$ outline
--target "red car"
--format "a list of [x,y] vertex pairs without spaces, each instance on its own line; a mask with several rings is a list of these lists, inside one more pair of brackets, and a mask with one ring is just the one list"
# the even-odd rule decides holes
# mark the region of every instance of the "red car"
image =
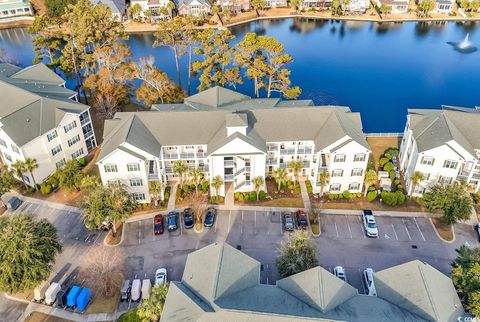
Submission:
[[298,210],[297,213],[297,222],[299,227],[304,230],[308,228],[308,221],[306,214],[302,210]]
[[153,231],[154,229],[154,234],[157,235],[163,234],[164,230],[163,217],[161,214],[159,214],[154,217],[154,226]]

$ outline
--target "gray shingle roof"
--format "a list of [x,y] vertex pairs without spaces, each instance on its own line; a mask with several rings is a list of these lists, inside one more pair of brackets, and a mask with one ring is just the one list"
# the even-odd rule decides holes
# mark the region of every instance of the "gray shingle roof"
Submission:
[[313,140],[318,151],[347,136],[366,148],[370,149],[363,133],[361,121],[359,113],[352,113],[348,107],[328,106],[311,106],[311,101],[302,101],[306,106],[291,104],[281,105],[279,99],[251,99],[244,95],[219,87],[215,87],[186,99],[183,105],[179,104],[155,105],[152,111],[117,113],[113,121],[106,122],[104,134],[105,138],[99,160],[112,152],[123,141],[110,133],[118,131],[113,124],[117,126],[131,126],[124,122],[134,114],[142,126],[151,133],[156,142],[150,141],[143,144],[147,152],[159,150],[157,146],[208,144],[209,153],[216,150],[223,141],[228,143],[226,125],[240,125],[246,122],[248,142],[258,148],[264,151],[266,142],[276,142],[300,140]]
[[[406,321],[410,322],[429,321],[451,321],[464,312],[460,309],[452,310],[452,303],[460,303],[450,279],[426,264],[415,261],[376,273],[374,277],[379,297],[359,295],[353,287],[338,279],[322,268],[317,267],[278,281],[276,285],[264,285],[259,283],[260,272],[259,263],[227,244],[218,243],[211,245],[189,254],[181,284],[175,281],[167,296],[161,321],[303,321],[307,320],[324,321],[381,322]],[[442,312],[434,317],[423,312],[429,310],[430,301],[441,307]],[[426,283],[433,294],[431,298],[423,288]],[[420,280],[416,272],[420,269],[424,275]]]
[[8,64],[0,64],[0,97],[2,97],[2,103],[0,107],[0,118],[3,125],[2,128],[19,147],[39,136],[43,135],[57,126],[66,113],[80,113],[88,109],[89,107],[74,101],[69,98],[75,95],[75,92],[60,86],[65,81],[43,64],[34,65],[24,69]]
[[477,156],[475,150],[480,148],[480,135],[478,128],[480,125],[480,110],[472,109],[443,106],[441,110],[423,109],[408,109],[409,113],[412,131],[420,153],[443,145],[450,141],[454,140],[473,156]]

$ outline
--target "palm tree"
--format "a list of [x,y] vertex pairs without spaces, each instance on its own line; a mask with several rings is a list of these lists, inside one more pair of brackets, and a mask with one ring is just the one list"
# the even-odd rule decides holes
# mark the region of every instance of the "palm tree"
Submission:
[[182,188],[183,184],[183,177],[186,172],[187,172],[188,168],[188,167],[185,161],[179,160],[173,162],[173,172],[176,173],[179,177],[180,181],[180,185]]
[[215,190],[216,200],[218,200],[218,194],[219,190],[223,184],[223,180],[221,176],[217,175],[212,180],[211,184],[214,188]]
[[201,180],[203,176],[203,174],[198,168],[194,168],[189,172],[190,176],[193,180],[195,184],[195,189],[197,196],[198,194],[198,185],[199,185]]
[[417,171],[415,171],[411,176],[410,178],[412,186],[411,188],[411,192],[412,194],[415,190],[415,187],[421,182],[425,179],[424,176],[421,172]]
[[298,176],[302,170],[303,168],[303,161],[301,160],[292,160],[288,165],[289,168],[291,173],[293,173],[294,179],[294,188],[296,185],[296,183]]
[[149,184],[149,191],[150,195],[154,200],[155,206],[158,206],[158,202],[160,198],[161,199],[163,200],[163,193],[162,195],[163,189],[163,183],[160,181],[150,181]]
[[324,171],[318,175],[318,178],[321,189],[321,191],[320,195],[322,196],[324,191],[324,188],[328,182],[330,178],[329,172],[328,171]]
[[262,186],[263,186],[264,182],[264,178],[262,176],[258,176],[254,178],[253,179],[253,183],[255,187],[256,192],[256,196],[257,202],[259,199],[259,191]]
[[364,197],[366,196],[368,192],[368,188],[372,185],[376,184],[378,179],[375,170],[371,169],[366,172],[364,180],[364,185],[365,189],[364,193]]
[[282,185],[286,183],[287,181],[287,173],[286,169],[280,168],[278,169],[274,169],[273,174],[274,178],[278,185],[278,189],[276,190],[280,191]]
[[25,189],[28,190],[28,187],[24,179],[23,175],[26,170],[25,168],[25,164],[23,161],[19,160],[18,160],[11,165],[11,166],[15,172],[16,175],[21,178],[22,181],[25,186]]
[[30,158],[26,158],[24,162],[25,170],[26,171],[30,173],[35,187],[36,191],[38,191],[38,189],[34,176],[33,171],[38,168],[38,164],[36,159]]

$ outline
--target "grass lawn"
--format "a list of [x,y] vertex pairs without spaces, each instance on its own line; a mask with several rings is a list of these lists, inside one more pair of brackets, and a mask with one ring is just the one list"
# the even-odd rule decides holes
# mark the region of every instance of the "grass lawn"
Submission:
[[117,322],[137,322],[138,320],[137,314],[137,310],[136,308],[134,309],[129,311],[122,314],[117,320]]
[[69,322],[72,320],[68,320],[57,317],[52,316],[44,314],[45,313],[36,312],[32,312],[25,320],[25,322]]
[[448,241],[452,241],[454,236],[453,233],[453,228],[452,226],[447,224],[440,218],[432,218],[432,223],[433,221],[434,226],[438,233],[444,240]]
[[399,144],[401,139],[400,137],[368,137],[367,140],[372,150],[372,155],[374,160],[375,168],[377,169],[379,158],[388,148],[399,148]]
[[[105,298],[100,294],[96,294],[92,296],[92,301],[87,308],[85,314],[106,313],[114,313],[118,307],[120,294],[119,286],[117,290],[113,293],[116,294],[111,298]],[[117,281],[116,285],[121,285],[123,280],[122,275],[118,274],[116,275]]]
[[310,212],[308,215],[311,228],[313,234],[318,235],[320,234],[320,222],[318,218],[318,214],[314,213],[315,212]]
[[304,206],[303,201],[300,197],[296,198],[291,197],[293,198],[282,198],[270,200],[258,201],[259,202],[255,201],[244,202],[236,201],[237,206],[238,205],[250,205],[255,206],[276,207],[282,207],[299,208],[303,208]]
[[414,200],[410,200],[409,202],[404,204],[400,206],[389,206],[382,203],[378,201],[378,199],[372,202],[367,201],[365,198],[348,199],[330,200],[325,200],[326,198],[321,199],[323,200],[316,199],[312,199],[312,205],[314,208],[333,209],[339,209],[356,210],[369,209],[379,211],[389,211],[412,212],[429,212],[428,209],[419,204]]
[[119,223],[117,223],[116,232],[115,236],[112,235],[111,232],[108,232],[107,237],[106,235],[105,242],[109,245],[117,245],[120,243],[123,229],[123,223],[121,222]]

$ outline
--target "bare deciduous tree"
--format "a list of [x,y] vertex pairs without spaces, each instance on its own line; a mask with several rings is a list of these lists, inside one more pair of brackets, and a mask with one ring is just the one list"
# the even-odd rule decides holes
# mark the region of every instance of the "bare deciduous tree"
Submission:
[[115,114],[119,109],[120,104],[114,95],[107,93],[97,93],[91,105],[98,111],[98,114],[107,119],[112,119]]
[[207,196],[203,195],[191,194],[185,198],[184,201],[188,206],[188,207],[192,208],[195,220],[195,229],[197,230],[201,229],[201,226],[203,222],[203,215],[205,212],[207,208],[208,204]]

